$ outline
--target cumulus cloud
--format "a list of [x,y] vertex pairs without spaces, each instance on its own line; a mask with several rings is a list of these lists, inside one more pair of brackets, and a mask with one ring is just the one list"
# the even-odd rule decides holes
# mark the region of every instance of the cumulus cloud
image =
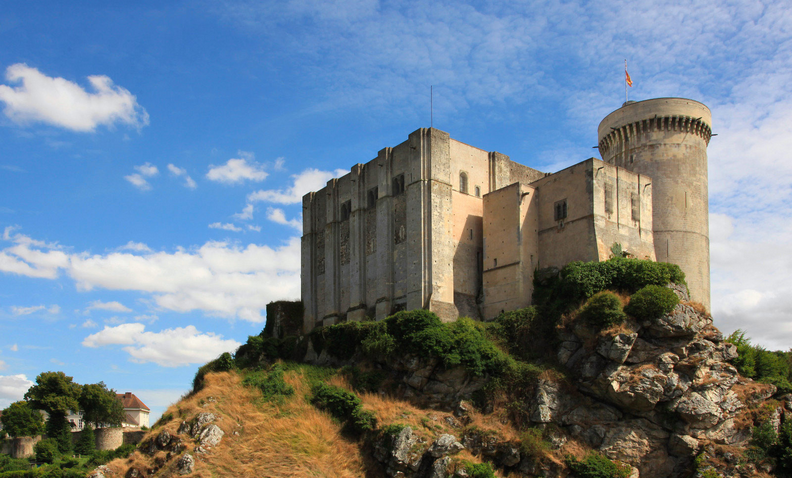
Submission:
[[90,319],[87,319],[82,325],[83,328],[93,328],[98,326],[98,324],[94,321]]
[[14,344],[8,348],[13,352],[17,352],[18,350],[18,344]]
[[242,157],[229,159],[226,164],[219,166],[211,165],[206,177],[211,180],[228,184],[240,183],[246,180],[257,182],[263,181],[268,175],[259,164],[253,161],[254,157],[253,153],[239,151],[238,154]]
[[142,243],[137,243],[133,241],[129,241],[126,245],[119,247],[118,250],[127,250],[141,252],[151,252],[151,250],[146,244]]
[[234,214],[234,218],[241,220],[248,220],[252,219],[254,210],[254,204],[248,204],[243,208],[242,212]]
[[172,253],[164,252],[133,253],[116,251],[104,254],[74,253],[67,254],[59,250],[47,249],[43,243],[15,233],[13,245],[0,251],[0,257],[9,257],[11,262],[0,261],[0,271],[35,277],[57,278],[61,271],[74,280],[79,291],[87,291],[95,289],[131,290],[150,295],[159,308],[181,312],[200,310],[210,315],[256,322],[265,321],[262,312],[268,303],[275,300],[291,299],[300,297],[300,239],[295,236],[279,247],[251,244],[243,247],[235,243],[210,241],[201,246],[188,249],[181,248]]
[[151,184],[144,178],[149,177],[153,177],[159,174],[159,171],[157,167],[148,163],[141,165],[137,165],[133,168],[139,172],[124,176],[126,180],[142,191],[146,191],[151,189]]
[[184,327],[163,330],[159,332],[145,332],[145,324],[135,323],[130,323],[111,327],[105,326],[103,330],[85,338],[82,345],[93,348],[111,345],[126,345],[123,349],[131,356],[130,360],[137,363],[153,362],[165,367],[175,367],[193,364],[201,364],[213,359],[224,352],[232,352],[242,344],[232,339],[223,339],[223,336],[212,333],[202,333],[191,325]]
[[60,77],[48,77],[35,68],[19,63],[7,67],[6,78],[8,82],[19,86],[0,85],[0,100],[5,104],[4,113],[8,118],[17,123],[22,124],[41,122],[79,132],[91,132],[101,125],[111,126],[117,124],[124,124],[139,128],[149,124],[149,115],[138,103],[136,97],[127,90],[114,84],[110,78],[102,75],[88,76],[88,81],[93,92],[89,92],[77,84]]
[[299,231],[303,230],[302,229],[302,221],[298,219],[293,219],[287,220],[284,212],[282,209],[269,207],[267,210],[267,219],[277,223],[289,226]]
[[18,374],[16,375],[0,375],[0,409],[6,408],[13,402],[21,400],[26,392],[35,382],[28,380],[24,374]]
[[53,315],[59,314],[61,309],[59,305],[54,305],[47,307],[44,305],[39,305],[37,306],[24,307],[18,306],[12,306],[11,309],[13,315],[18,316],[29,315],[41,311],[45,311]]
[[328,181],[334,177],[339,177],[345,175],[348,171],[339,169],[332,172],[309,168],[296,175],[292,175],[293,183],[289,188],[280,190],[260,190],[248,195],[248,202],[270,202],[282,204],[295,204],[301,202],[303,196],[309,192],[316,191],[324,187]]
[[225,223],[215,222],[216,223],[212,223],[207,227],[214,229],[219,229],[231,231],[236,232],[240,232],[243,230],[242,229],[234,225],[229,223]]
[[197,184],[195,182],[187,173],[186,169],[180,168],[172,164],[168,164],[168,169],[174,176],[179,177],[184,177],[185,181],[184,186],[190,189],[194,189],[197,188]]
[[91,302],[85,311],[98,310],[104,310],[124,313],[133,311],[131,309],[125,306],[118,301],[104,302],[97,300]]

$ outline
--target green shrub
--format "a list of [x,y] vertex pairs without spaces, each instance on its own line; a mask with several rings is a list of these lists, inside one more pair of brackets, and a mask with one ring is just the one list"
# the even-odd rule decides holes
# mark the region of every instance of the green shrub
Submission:
[[61,454],[58,447],[58,441],[54,438],[48,438],[40,441],[34,445],[34,450],[37,461],[52,464]]
[[377,324],[371,321],[361,322],[350,321],[325,327],[323,331],[327,352],[331,355],[342,360],[346,360],[351,359],[358,347]]
[[[205,376],[209,373],[230,371],[235,368],[235,362],[230,353],[226,352],[215,359],[200,367],[197,372],[193,380],[193,394],[199,391],[203,388]],[[249,337],[250,340],[253,337]]]
[[465,462],[464,466],[467,473],[470,478],[495,478],[494,470],[490,464],[486,462],[482,463],[474,464],[476,463]]
[[284,375],[285,371],[282,363],[277,363],[272,365],[269,371],[257,371],[249,373],[243,380],[243,385],[257,388],[261,391],[264,401],[279,401],[294,394],[294,389],[284,381]]
[[442,323],[437,315],[432,312],[421,309],[416,310],[399,312],[391,316],[386,319],[387,329],[388,334],[395,338],[397,343],[402,343],[405,341],[410,341],[409,337],[428,329],[441,327]]
[[584,320],[593,326],[600,328],[606,328],[612,325],[620,324],[626,317],[622,307],[621,300],[613,293],[609,291],[601,291],[590,297],[580,312],[580,318]]
[[30,462],[26,459],[16,459],[7,454],[0,454],[0,473],[14,471],[22,471],[30,469]]
[[365,372],[354,366],[345,366],[341,371],[348,379],[351,384],[356,390],[360,391],[375,392],[379,390],[386,377],[385,371],[377,370],[367,371]]
[[91,455],[95,450],[95,436],[94,431],[90,424],[87,424],[83,429],[77,442],[74,447],[74,452],[79,455]]
[[135,451],[136,446],[132,444],[124,444],[113,450],[98,450],[93,453],[87,463],[88,467],[94,467],[108,463],[108,462],[118,458],[125,458]]
[[599,453],[595,452],[591,452],[582,460],[578,460],[571,455],[566,457],[566,464],[575,475],[579,478],[626,478],[631,475],[631,466],[616,463]]
[[679,302],[679,298],[674,291],[666,287],[657,285],[647,285],[631,296],[630,302],[624,311],[636,318],[651,320],[658,319],[664,315],[672,311]]
[[361,347],[364,354],[370,358],[386,358],[392,355],[396,350],[396,340],[387,331],[387,325],[383,320],[372,326],[367,335],[361,342]]
[[522,455],[532,458],[535,461],[541,458],[546,453],[549,448],[549,443],[543,439],[543,433],[541,429],[535,428],[528,428],[520,437],[520,450]]
[[312,397],[311,402],[318,408],[328,412],[339,421],[346,422],[354,431],[359,433],[376,429],[376,419],[374,413],[366,410],[362,409],[362,403],[359,397],[353,393],[339,387],[321,383],[312,387]]

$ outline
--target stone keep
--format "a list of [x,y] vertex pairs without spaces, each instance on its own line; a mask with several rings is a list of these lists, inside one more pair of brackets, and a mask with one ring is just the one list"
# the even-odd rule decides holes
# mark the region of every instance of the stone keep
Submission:
[[605,162],[653,178],[653,216],[655,253],[658,261],[669,262],[679,265],[685,273],[692,299],[710,309],[710,284],[707,147],[711,136],[711,112],[705,105],[692,100],[677,98],[660,98],[638,102],[630,102],[607,116],[600,124],[598,130],[600,154]]
[[700,103],[682,99],[659,99],[627,104],[601,122],[599,147],[604,161],[591,158],[553,174],[544,173],[510,160],[508,156],[467,145],[436,129],[418,129],[399,145],[381,150],[374,160],[353,166],[349,174],[330,180],[323,189],[303,196],[302,276],[303,331],[342,320],[382,319],[398,310],[429,309],[448,322],[462,315],[489,320],[501,312],[530,305],[535,270],[546,267],[560,268],[572,261],[600,261],[609,259],[614,242],[637,258],[677,262],[687,275],[693,297],[709,307],[709,265],[707,227],[706,144],[710,136],[710,112]]

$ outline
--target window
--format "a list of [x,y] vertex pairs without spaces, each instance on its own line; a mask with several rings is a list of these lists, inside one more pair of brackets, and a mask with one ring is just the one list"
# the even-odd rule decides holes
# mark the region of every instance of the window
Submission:
[[467,173],[463,172],[460,172],[459,183],[459,189],[461,193],[468,194],[468,178]]
[[557,201],[554,205],[554,220],[559,221],[564,220],[567,216],[567,199],[560,200],[562,201]]
[[403,193],[405,189],[404,174],[401,174],[393,178],[393,196],[399,195]]
[[474,236],[473,229],[469,229],[469,239],[472,240],[473,240]]
[[371,189],[370,189],[367,194],[367,208],[372,209],[376,207],[376,203],[378,198],[378,188],[376,187]]
[[604,199],[605,213],[609,215],[613,213],[613,187],[609,184],[605,184],[604,189]]
[[476,186],[475,189],[475,196],[477,197],[481,197],[481,188],[478,186]]
[[341,204],[340,219],[341,221],[345,221],[349,219],[350,218],[351,208],[351,201],[347,201]]
[[631,215],[633,221],[640,221],[640,208],[638,195],[632,192],[631,197]]

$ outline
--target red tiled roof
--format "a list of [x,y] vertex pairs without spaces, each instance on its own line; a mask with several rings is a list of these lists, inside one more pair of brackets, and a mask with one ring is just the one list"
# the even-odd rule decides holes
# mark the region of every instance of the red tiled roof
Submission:
[[124,408],[127,409],[131,408],[138,409],[151,410],[136,396],[132,392],[127,392],[123,394],[117,394],[117,398],[122,402]]

